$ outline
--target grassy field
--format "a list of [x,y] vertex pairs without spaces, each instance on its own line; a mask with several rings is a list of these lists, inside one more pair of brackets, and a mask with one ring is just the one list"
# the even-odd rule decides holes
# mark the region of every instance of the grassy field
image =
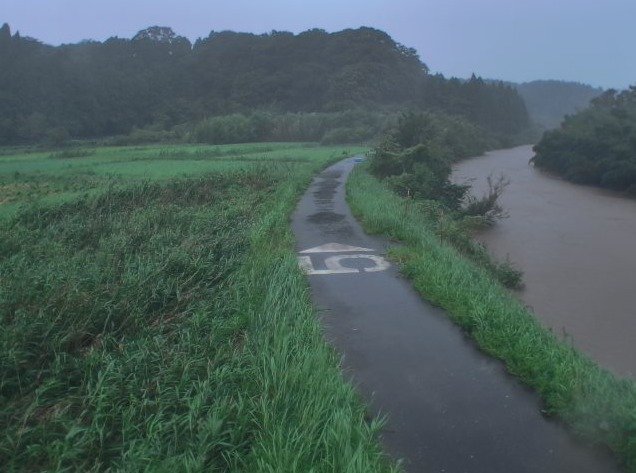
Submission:
[[119,188],[144,181],[154,181],[206,174],[251,169],[256,163],[309,163],[328,155],[341,153],[344,149],[333,147],[319,147],[309,144],[265,144],[214,146],[200,145],[167,147],[161,146],[128,147],[74,148],[60,151],[26,152],[14,149],[0,151],[0,217],[12,214],[26,203],[47,201],[57,203],[71,200],[86,194],[91,195],[105,188]]
[[87,149],[53,153],[0,152],[0,319],[3,329],[0,333],[0,467],[1,471],[114,471],[377,472],[396,471],[382,455],[374,439],[380,424],[368,418],[352,387],[342,380],[337,357],[323,342],[321,331],[310,303],[306,281],[297,266],[287,222],[297,200],[314,173],[328,163],[361,150],[293,145],[263,144],[239,146],[197,146]]
[[484,270],[477,267],[448,245],[441,243],[433,222],[427,222],[426,212],[415,203],[399,198],[359,166],[352,174],[347,185],[348,199],[354,213],[362,222],[367,231],[386,234],[404,244],[391,252],[392,259],[400,263],[403,273],[412,280],[417,290],[428,300],[446,309],[453,320],[465,330],[485,352],[504,361],[509,371],[538,392],[544,401],[546,414],[557,416],[568,424],[576,434],[588,441],[609,447],[624,462],[628,471],[636,472],[636,383],[626,379],[620,379],[601,369],[541,326],[527,309]]

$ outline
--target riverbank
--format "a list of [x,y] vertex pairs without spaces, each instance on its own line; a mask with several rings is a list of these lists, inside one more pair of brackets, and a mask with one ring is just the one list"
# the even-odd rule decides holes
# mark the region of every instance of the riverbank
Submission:
[[477,236],[498,259],[509,257],[524,273],[525,288],[517,294],[545,327],[549,327],[561,339],[587,354],[602,366],[622,376],[636,378],[636,318],[633,306],[633,294],[636,287],[633,276],[636,265],[636,254],[633,250],[633,237],[636,233],[636,200],[605,190],[573,184],[534,168],[527,163],[534,153],[529,145],[508,150],[496,151],[458,163],[454,168],[454,179],[459,182],[470,179],[475,193],[479,196],[486,188],[486,177],[492,173],[503,173],[512,181],[499,200],[510,216]]
[[414,207],[395,195],[361,168],[352,174],[348,184],[348,199],[353,212],[363,223],[367,231],[386,234],[404,244],[391,252],[393,258],[424,298],[446,309],[450,315],[485,352],[504,361],[509,372],[534,389],[544,401],[546,414],[556,416],[565,422],[577,435],[591,443],[608,447],[623,461],[629,471],[636,471],[636,439],[633,416],[636,411],[636,384],[619,378],[600,368],[589,359],[559,340],[554,334],[542,327],[531,313],[483,270],[473,265],[451,248],[440,242],[423,215],[413,213]]

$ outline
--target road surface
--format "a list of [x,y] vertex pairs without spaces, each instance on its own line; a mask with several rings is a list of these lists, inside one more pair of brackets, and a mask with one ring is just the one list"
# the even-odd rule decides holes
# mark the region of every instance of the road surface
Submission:
[[373,413],[388,416],[381,440],[386,452],[396,459],[403,459],[403,466],[406,472],[489,473],[610,473],[619,471],[610,455],[578,443],[558,424],[541,416],[541,403],[535,394],[506,373],[502,363],[483,354],[442,311],[423,301],[410,285],[384,257],[388,244],[386,240],[365,235],[360,226],[352,216],[345,201],[344,182],[355,164],[353,157],[330,167],[316,178],[299,204],[293,217],[292,228],[296,236],[299,262],[308,275],[314,303],[319,311],[327,340],[342,354],[345,373],[371,407]]

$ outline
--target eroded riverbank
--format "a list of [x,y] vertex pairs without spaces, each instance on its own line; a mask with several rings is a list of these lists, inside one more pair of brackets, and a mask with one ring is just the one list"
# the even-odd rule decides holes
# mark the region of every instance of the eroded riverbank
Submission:
[[536,170],[528,162],[533,155],[531,145],[488,153],[455,165],[454,178],[459,181],[474,179],[473,187],[478,196],[486,189],[486,177],[491,174],[505,174],[511,182],[501,199],[502,206],[509,212],[509,217],[478,236],[499,259],[507,256],[524,271],[525,288],[518,294],[543,323],[603,366],[622,376],[636,378],[636,310],[633,303],[636,290],[636,252],[633,244],[636,233],[636,201],[598,189],[570,184]]

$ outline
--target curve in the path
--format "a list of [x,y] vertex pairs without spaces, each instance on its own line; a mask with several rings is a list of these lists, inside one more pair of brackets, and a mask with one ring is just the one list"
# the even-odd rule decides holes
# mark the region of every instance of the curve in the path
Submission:
[[298,206],[291,225],[297,240],[300,263],[308,275],[315,304],[320,311],[327,339],[342,355],[347,377],[355,384],[374,412],[389,417],[381,441],[389,454],[404,461],[404,469],[409,472],[488,473],[610,473],[619,471],[610,455],[577,443],[559,424],[542,417],[540,402],[534,394],[505,372],[502,363],[486,356],[438,309],[425,302],[386,260],[383,255],[388,244],[384,239],[367,236],[352,216],[345,201],[344,183],[355,163],[350,158],[327,169],[315,179]]

